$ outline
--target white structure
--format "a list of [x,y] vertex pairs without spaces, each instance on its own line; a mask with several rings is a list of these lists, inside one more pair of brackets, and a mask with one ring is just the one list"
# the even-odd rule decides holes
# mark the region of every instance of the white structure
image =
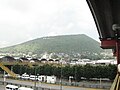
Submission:
[[37,80],[37,76],[33,75],[32,76],[31,74],[29,79],[35,81],[33,80]]
[[21,78],[24,79],[30,79],[30,76],[28,74],[24,73],[24,75],[23,73]]
[[120,64],[118,64],[118,68],[117,66],[118,69],[119,74],[120,72]]
[[82,59],[78,60],[78,63],[76,64],[80,64],[84,65],[89,64],[93,64],[93,62],[91,60],[87,59]]
[[71,61],[70,65],[71,64],[74,65],[78,64],[83,65],[89,64],[93,64],[93,62],[91,60],[87,59],[78,59],[80,60],[75,60]]
[[10,84],[6,85],[5,90],[18,90],[18,86],[14,85],[8,85]]
[[25,87],[22,87],[18,88],[18,90],[33,90],[35,89]]
[[106,65],[113,64],[117,64],[117,61],[113,59],[109,60],[98,60],[94,63],[97,64]]
[[38,81],[50,83],[55,83],[56,81],[56,76],[50,76],[40,75],[42,76],[38,76]]
[[56,77],[54,76],[47,76],[47,83],[55,83],[56,81]]
[[49,59],[49,55],[46,51],[41,58],[41,59],[45,58],[43,59]]
[[73,76],[69,76],[69,83],[71,83],[73,78],[75,78]]
[[34,60],[30,60],[30,63],[35,63],[35,61]]
[[115,59],[105,60],[95,60],[95,61],[87,59],[81,59],[74,61],[75,60],[71,61],[71,63],[69,64],[74,65],[79,64],[80,65],[84,65],[88,64],[93,65],[97,64],[102,65],[106,65],[113,64],[117,64],[117,61]]
[[38,76],[38,81],[42,82],[46,82],[46,76],[44,75],[40,75],[42,76]]

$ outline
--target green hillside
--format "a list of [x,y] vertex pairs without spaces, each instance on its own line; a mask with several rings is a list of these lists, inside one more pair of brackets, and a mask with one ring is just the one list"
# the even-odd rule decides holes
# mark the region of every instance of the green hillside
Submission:
[[74,53],[72,52],[79,53],[89,52],[94,53],[98,53],[102,51],[103,51],[100,47],[100,43],[89,37],[83,34],[78,34],[80,35],[70,35],[56,36],[46,37],[40,38],[33,40],[17,45],[9,47],[3,48],[0,49],[0,52],[25,52],[23,53],[31,52],[39,54],[41,53],[48,52],[63,53]]

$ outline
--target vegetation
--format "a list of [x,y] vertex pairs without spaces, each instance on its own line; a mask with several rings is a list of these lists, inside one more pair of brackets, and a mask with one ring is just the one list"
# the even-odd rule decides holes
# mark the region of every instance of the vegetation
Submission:
[[[0,52],[3,53],[9,53],[14,54],[11,56],[20,56],[18,57],[27,56],[32,56],[32,55],[38,58],[42,58],[40,57],[44,54],[43,53],[47,52],[49,54],[53,53],[55,54],[51,57],[55,59],[61,57],[60,55],[63,55],[63,58],[85,58],[93,60],[101,59],[104,58],[103,54],[100,54],[104,52],[104,50],[100,48],[100,43],[89,37],[83,34],[78,34],[80,35],[70,35],[56,36],[46,37],[40,38],[33,40],[17,45],[9,47],[3,48],[0,49]],[[64,54],[66,54],[70,57],[64,57],[67,55]],[[107,52],[110,52],[108,49]]]
[[56,36],[46,37],[40,38],[33,40],[17,45],[9,47],[3,48],[0,49],[0,52],[4,52],[17,53],[21,52],[26,53],[30,52],[35,53],[38,55],[40,55],[42,53],[47,52],[62,53],[81,53],[85,54],[88,53],[86,54],[98,53],[98,54],[103,51],[100,47],[100,43],[89,37],[83,34],[79,34],[81,35],[72,35]]
[[116,65],[112,65],[98,66],[85,65],[85,66],[78,65],[74,66],[67,65],[63,67],[57,66],[46,64],[47,65],[39,66],[32,67],[26,66],[14,65],[13,68],[13,70],[15,73],[22,74],[26,72],[28,74],[35,74],[35,69],[36,71],[36,73],[40,75],[54,75],[58,77],[59,79],[61,76],[61,72],[62,70],[62,74],[63,78],[67,79],[70,77],[68,76],[73,76],[75,80],[76,79],[78,81],[82,80],[81,79],[81,77],[83,77],[88,80],[92,78],[110,78],[108,79],[113,80],[115,77],[117,70]]

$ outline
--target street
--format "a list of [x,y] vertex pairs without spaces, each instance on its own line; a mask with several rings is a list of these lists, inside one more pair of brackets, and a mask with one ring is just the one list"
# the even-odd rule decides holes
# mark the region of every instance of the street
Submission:
[[[41,88],[45,88],[48,90],[48,89],[51,90],[61,90],[59,89],[66,90],[106,90],[104,89],[98,89],[90,88],[86,88],[71,86],[64,86],[53,84],[49,84],[38,82],[33,81],[35,82],[32,81],[22,80],[18,80],[6,79],[6,83],[9,84],[7,83],[20,86],[30,87],[34,88],[35,87],[39,87],[38,90],[41,90]],[[0,90],[6,90],[4,88],[6,87],[4,85],[0,85]],[[3,81],[2,77],[1,79],[0,77],[0,81]],[[44,90],[45,89],[43,89],[43,90]]]

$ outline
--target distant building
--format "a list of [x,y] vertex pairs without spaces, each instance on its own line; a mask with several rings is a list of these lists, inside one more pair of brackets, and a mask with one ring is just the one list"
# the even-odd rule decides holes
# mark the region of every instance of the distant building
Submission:
[[43,59],[49,59],[49,55],[46,51],[42,56],[41,59],[45,58]]
[[88,64],[91,65],[106,65],[113,64],[117,64],[117,61],[113,59],[109,60],[97,60],[95,61],[87,59],[82,59],[78,60],[74,60],[69,63],[72,65],[77,65],[75,64],[84,65]]
[[14,57],[9,56],[5,56],[0,59],[4,62],[14,62],[15,61]]
[[117,60],[110,59],[112,60],[98,60],[94,63],[96,64],[103,65],[116,64],[117,64]]
[[53,63],[55,61],[53,59],[49,59],[48,61],[49,63]]
[[47,61],[48,60],[43,58],[39,61],[42,63],[46,63]]
[[31,60],[29,61],[40,62],[40,60],[36,58],[32,58],[33,59],[29,59]]
[[78,64],[83,65],[90,64],[90,65],[94,63],[90,60],[88,59],[80,59],[78,60],[72,60],[70,64],[73,65]]
[[22,58],[21,56],[20,61],[25,62],[29,62],[29,60],[27,58],[23,57]]
[[59,62],[59,60],[57,59],[53,62],[58,64]]

